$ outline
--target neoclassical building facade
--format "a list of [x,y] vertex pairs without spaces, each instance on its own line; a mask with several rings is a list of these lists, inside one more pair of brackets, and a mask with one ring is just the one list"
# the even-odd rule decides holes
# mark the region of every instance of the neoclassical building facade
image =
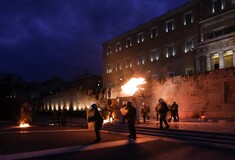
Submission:
[[234,1],[225,0],[217,1],[213,0],[211,4],[210,1],[201,1],[202,5],[201,12],[205,14],[203,14],[203,19],[199,21],[200,37],[200,41],[196,45],[195,49],[196,69],[197,72],[209,71],[217,69],[227,68],[235,66],[235,14]]
[[134,76],[136,77],[141,76],[148,80],[160,79],[165,77],[169,77],[183,75],[191,75],[196,73],[209,71],[217,69],[227,68],[235,66],[235,0],[193,0],[184,4],[183,5],[130,30],[110,40],[103,43],[103,81],[104,87],[114,88],[122,85],[129,79]]

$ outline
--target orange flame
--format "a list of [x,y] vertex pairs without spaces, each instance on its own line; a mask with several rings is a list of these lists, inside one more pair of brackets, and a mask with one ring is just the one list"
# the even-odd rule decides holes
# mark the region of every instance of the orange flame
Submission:
[[146,83],[145,79],[143,78],[131,78],[125,85],[121,86],[122,91],[127,95],[130,95],[131,96],[139,89],[138,86]]
[[21,128],[25,128],[31,126],[29,124],[24,122],[25,121],[21,121],[19,127]]

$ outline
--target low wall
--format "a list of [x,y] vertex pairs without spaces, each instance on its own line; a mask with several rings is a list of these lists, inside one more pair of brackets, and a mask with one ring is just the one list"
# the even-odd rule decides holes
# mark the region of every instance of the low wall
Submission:
[[204,73],[195,74],[191,76],[179,76],[171,77],[164,79],[156,80],[152,81],[150,85],[147,88],[146,98],[145,101],[149,103],[151,107],[151,115],[154,116],[155,115],[154,110],[159,98],[163,98],[168,104],[172,104],[173,101],[176,101],[179,105],[179,113],[181,118],[200,118],[201,116],[205,116],[205,118],[215,118],[226,119],[235,118],[235,67],[232,68],[222,69]]

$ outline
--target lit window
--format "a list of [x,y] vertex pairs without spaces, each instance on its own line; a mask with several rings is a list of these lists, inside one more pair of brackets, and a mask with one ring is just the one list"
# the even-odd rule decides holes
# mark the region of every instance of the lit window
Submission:
[[212,0],[212,13],[215,13],[220,11],[224,9],[224,1],[222,0]]
[[138,65],[144,64],[145,62],[144,56],[139,56],[138,59]]
[[184,17],[184,25],[187,25],[193,23],[192,12],[189,12],[185,14]]
[[151,38],[153,38],[157,37],[158,33],[157,32],[157,27],[153,27],[152,29],[151,27]]
[[132,46],[131,38],[128,38],[126,41],[126,48],[128,48]]
[[150,58],[151,62],[155,61],[159,59],[159,57],[157,53],[157,50],[153,50],[151,53],[151,60]]
[[126,62],[126,68],[131,68],[132,66],[131,60],[129,59],[127,59]]
[[107,65],[106,72],[107,73],[112,73],[112,69],[111,65]]
[[138,36],[137,43],[145,42],[144,41],[144,37],[143,33],[139,33]]
[[112,51],[111,52],[111,47],[108,47],[107,50],[106,54],[109,55],[111,55]]
[[170,20],[166,22],[166,32],[169,32],[174,30],[173,20]]
[[121,69],[121,64],[119,63],[117,64],[116,65],[116,71],[120,71]]
[[116,44],[116,52],[121,51],[121,43],[119,42],[117,43]]
[[185,42],[185,53],[186,53],[193,50],[193,40],[189,40]]
[[171,56],[175,56],[174,46],[173,48],[173,46],[169,46],[168,48],[167,46],[167,51],[166,56],[167,58]]

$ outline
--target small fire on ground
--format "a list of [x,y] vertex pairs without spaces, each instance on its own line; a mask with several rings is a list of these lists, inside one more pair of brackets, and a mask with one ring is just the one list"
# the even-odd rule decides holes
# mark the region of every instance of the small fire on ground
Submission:
[[114,120],[114,114],[111,115],[113,116],[103,120],[104,125],[105,124],[108,123],[112,123]]
[[30,126],[29,123],[25,123],[24,121],[21,121],[19,126],[21,127],[19,128],[25,128]]

